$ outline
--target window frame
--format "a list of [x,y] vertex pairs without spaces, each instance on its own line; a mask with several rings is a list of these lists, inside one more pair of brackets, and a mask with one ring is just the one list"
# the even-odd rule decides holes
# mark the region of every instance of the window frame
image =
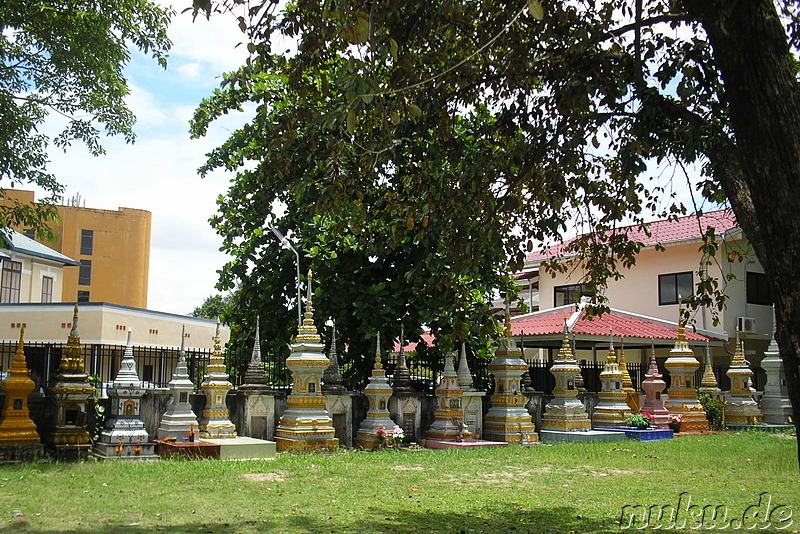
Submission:
[[[682,272],[659,274],[658,277],[658,303],[660,306],[667,305],[672,305],[679,304],[678,296],[679,296],[685,301],[693,295],[694,287],[693,271],[684,271]],[[661,282],[669,277],[672,277],[674,284],[674,294],[669,301],[665,300],[664,289]],[[691,290],[688,295],[682,295],[678,281],[678,277],[688,275],[689,279],[689,286]]]
[[78,285],[88,286],[91,285],[91,281],[92,261],[90,260],[81,259],[80,264],[78,278]]
[[0,270],[0,302],[5,303],[19,303],[21,294],[22,262],[7,259],[2,261],[2,267]]
[[752,305],[757,305],[772,306],[774,302],[770,294],[770,289],[764,273],[753,271],[747,271],[745,277],[745,293],[746,303]]
[[[558,307],[567,305],[571,305],[579,303],[581,297],[586,296],[592,297],[594,294],[586,290],[586,284],[565,284],[567,285],[554,286],[553,291],[553,299],[554,307]],[[570,292],[575,290],[579,292],[578,300],[573,302],[571,301],[568,302],[566,297]],[[561,292],[558,290],[567,290],[568,292],[564,292],[565,298],[565,302],[560,304],[558,302],[558,296]]]
[[81,232],[80,255],[93,255],[93,230],[83,229]]
[[42,277],[41,303],[53,303],[53,288],[54,278],[49,276],[42,276]]
[[90,302],[90,292],[86,290],[77,290],[76,302]]

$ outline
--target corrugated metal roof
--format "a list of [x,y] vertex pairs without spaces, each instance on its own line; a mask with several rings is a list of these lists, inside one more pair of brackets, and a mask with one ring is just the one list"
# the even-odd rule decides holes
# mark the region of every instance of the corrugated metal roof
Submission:
[[12,251],[48,260],[66,265],[76,266],[80,265],[80,263],[22,234],[11,229],[4,229],[0,231],[0,235],[5,243],[5,248]]
[[[630,240],[640,242],[645,246],[654,245],[660,243],[664,244],[692,239],[700,239],[709,227],[713,227],[718,235],[724,233],[737,227],[737,222],[731,209],[724,209],[706,213],[698,217],[696,214],[680,217],[674,220],[661,220],[648,223],[649,235],[637,225],[628,226],[617,229],[615,232],[619,234],[627,234]],[[550,258],[564,254],[567,246],[578,238],[572,238],[561,244],[528,254],[525,261],[532,261]]]

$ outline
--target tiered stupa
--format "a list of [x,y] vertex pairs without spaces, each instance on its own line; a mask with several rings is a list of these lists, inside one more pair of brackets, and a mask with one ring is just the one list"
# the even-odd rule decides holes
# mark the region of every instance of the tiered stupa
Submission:
[[462,396],[463,392],[458,382],[458,376],[455,370],[453,360],[453,354],[447,353],[445,360],[445,367],[439,384],[436,389],[435,402],[434,421],[425,434],[426,439],[453,441],[473,437],[464,431],[464,413],[462,405]]
[[555,385],[553,391],[553,398],[545,407],[541,423],[541,430],[566,431],[581,431],[590,430],[592,425],[585,407],[578,397],[578,390],[575,383],[575,376],[581,372],[574,355],[568,337],[568,328],[565,320],[562,346],[550,371],[555,378]]
[[623,376],[617,361],[612,338],[610,342],[607,360],[604,369],[600,374],[600,380],[602,384],[602,389],[598,396],[598,403],[595,407],[592,418],[592,428],[603,428],[624,426],[625,422],[633,413],[626,402],[627,395],[623,389]]
[[668,392],[668,398],[664,405],[669,412],[674,415],[680,414],[682,418],[681,431],[704,431],[709,429],[709,424],[703,407],[698,400],[696,386],[694,382],[694,373],[700,366],[685,338],[685,322],[680,320],[678,330],[678,338],[665,364],[666,369],[670,372],[671,382]]
[[645,393],[645,398],[642,408],[642,412],[648,412],[652,417],[657,428],[665,429],[669,427],[670,417],[669,411],[665,408],[661,396],[666,387],[662,374],[660,374],[657,365],[654,346],[652,346],[649,370],[645,375],[645,379],[642,383],[642,388]]
[[627,368],[624,349],[624,336],[621,337],[619,356],[619,367],[623,377],[622,382],[623,390],[626,395],[626,403],[633,413],[640,413],[639,402],[639,396],[635,389],[630,375]]
[[734,356],[727,374],[731,381],[731,386],[725,401],[725,418],[726,424],[737,424],[754,425],[763,423],[763,416],[748,384],[749,380],[754,374],[744,357],[743,348],[743,342],[738,340],[738,331]]
[[773,307],[773,331],[772,338],[761,364],[766,373],[766,382],[761,400],[761,406],[764,416],[764,422],[770,424],[787,424],[792,414],[791,402],[788,396],[788,391],[783,364],[780,355],[775,333],[776,329],[776,322]]
[[336,450],[339,446],[332,420],[327,410],[326,399],[322,394],[322,376],[331,363],[324,353],[324,346],[314,324],[311,285],[311,271],[308,275],[308,294],[303,322],[295,342],[291,347],[292,352],[285,362],[292,374],[293,380],[292,392],[287,399],[288,408],[280,419],[275,435],[278,451],[309,451]]
[[491,397],[491,407],[484,418],[483,437],[488,440],[520,444],[537,443],[538,439],[532,417],[525,407],[527,399],[521,392],[521,376],[528,368],[512,337],[511,321],[507,303],[504,338],[495,353],[495,357],[487,367],[495,379],[495,392]]
[[404,347],[405,343],[404,336],[404,325],[401,324],[400,344],[398,358],[393,375],[392,387],[394,392],[410,392],[414,390],[411,379],[411,375],[406,362]]
[[24,352],[24,326],[20,331],[20,338],[14,358],[8,371],[8,376],[0,385],[5,397],[2,422],[0,422],[0,459],[16,460],[21,459],[33,459],[41,450],[40,437],[30,416],[28,405],[28,397],[34,390],[35,384],[30,377],[30,373],[27,367]]
[[338,358],[338,354],[336,340],[336,329],[334,322],[332,330],[331,346],[329,350],[328,357],[330,364],[323,374],[322,392],[326,395],[341,395],[345,394],[347,390],[343,384],[343,379],[340,368]]
[[721,392],[715,376],[713,372],[710,346],[707,340],[704,355],[704,371],[699,389],[700,392],[709,394],[715,398],[719,396]]
[[202,413],[200,423],[200,438],[237,438],[236,428],[229,418],[229,412],[226,402],[227,394],[233,387],[228,378],[221,347],[221,340],[219,334],[221,324],[217,323],[214,339],[214,349],[210,358],[205,379],[201,385],[206,397],[206,405]]
[[90,384],[84,366],[84,361],[78,329],[78,307],[76,303],[74,310],[72,325],[56,379],[49,392],[54,404],[54,428],[50,441],[55,448],[57,457],[67,459],[86,459],[91,449],[90,437],[87,428],[89,411],[95,390]]
[[473,382],[473,377],[468,365],[466,347],[466,343],[462,342],[460,354],[460,358],[457,373],[459,385],[463,391],[474,391]]
[[385,371],[381,362],[380,347],[380,333],[377,334],[375,364],[364,392],[369,402],[369,407],[366,417],[361,423],[358,429],[356,442],[361,447],[368,450],[375,449],[378,445],[377,434],[379,427],[383,427],[388,434],[396,424],[391,418],[388,408],[390,398],[393,392],[389,384]]
[[177,365],[169,385],[172,396],[172,402],[163,416],[158,431],[158,440],[164,440],[168,438],[173,438],[177,441],[182,441],[193,438],[198,425],[197,416],[193,411],[190,402],[190,395],[194,389],[194,385],[190,379],[186,362],[184,345],[185,335],[185,327],[182,327],[181,344]]
[[154,444],[149,441],[149,437],[141,417],[141,399],[146,391],[138,377],[131,339],[132,332],[129,328],[126,346],[119,371],[108,393],[111,401],[110,413],[99,440],[95,445],[94,455],[102,459],[123,459],[154,458]]
[[256,317],[256,321],[255,338],[251,358],[244,376],[244,384],[239,386],[239,390],[260,391],[267,390],[267,378],[263,362],[261,357],[260,338],[259,317]]

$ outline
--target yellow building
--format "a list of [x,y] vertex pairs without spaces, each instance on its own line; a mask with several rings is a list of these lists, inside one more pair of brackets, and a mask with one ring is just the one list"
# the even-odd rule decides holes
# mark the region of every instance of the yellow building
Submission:
[[[147,308],[151,222],[151,215],[149,211],[121,207],[117,210],[92,209],[73,205],[57,205],[60,222],[51,224],[56,241],[46,241],[33,234],[29,228],[14,228],[20,232],[79,262],[79,269],[66,269],[64,273],[62,302],[104,302],[138,308]],[[8,198],[24,202],[35,203],[33,191],[4,190]]]

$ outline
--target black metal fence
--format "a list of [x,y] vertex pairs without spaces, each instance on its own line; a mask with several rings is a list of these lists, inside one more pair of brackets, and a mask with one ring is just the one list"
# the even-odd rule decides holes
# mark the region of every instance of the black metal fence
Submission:
[[[178,349],[150,346],[134,346],[133,351],[139,377],[144,387],[166,387],[172,378],[179,356]],[[82,349],[85,368],[93,383],[102,390],[112,382],[118,372],[125,348],[121,345],[83,344]],[[60,343],[34,343],[25,343],[26,362],[37,388],[46,387],[57,373],[65,345]],[[437,384],[444,362],[437,362],[437,366],[428,365],[411,357],[406,361],[414,383],[421,392],[433,392]],[[290,373],[283,359],[263,354],[268,385],[278,388],[289,388],[292,382]],[[204,378],[211,353],[210,349],[188,349],[186,354],[189,377],[198,387]],[[468,354],[468,364],[473,377],[473,384],[476,389],[491,392],[493,388],[493,379],[488,370],[489,359]],[[551,362],[532,362],[529,369],[532,385],[535,390],[551,394],[554,386],[554,378],[550,372]],[[580,366],[585,388],[592,393],[601,391],[600,374],[605,366],[604,362],[580,361]],[[241,385],[251,354],[225,353],[230,380],[234,386]],[[349,391],[362,391],[366,385],[371,370],[370,366],[358,372],[345,373],[344,385]],[[17,342],[0,342],[0,379],[5,378],[17,349]],[[628,362],[627,367],[635,388],[639,390],[649,365]],[[719,389],[730,390],[730,381],[726,374],[728,368],[724,366],[713,366]],[[761,367],[754,369],[753,386],[757,391],[763,391],[767,375]],[[394,353],[383,361],[388,376],[392,377],[398,356]],[[670,383],[669,373],[659,361],[659,368],[668,387]],[[695,372],[695,385],[701,385],[703,365]]]

